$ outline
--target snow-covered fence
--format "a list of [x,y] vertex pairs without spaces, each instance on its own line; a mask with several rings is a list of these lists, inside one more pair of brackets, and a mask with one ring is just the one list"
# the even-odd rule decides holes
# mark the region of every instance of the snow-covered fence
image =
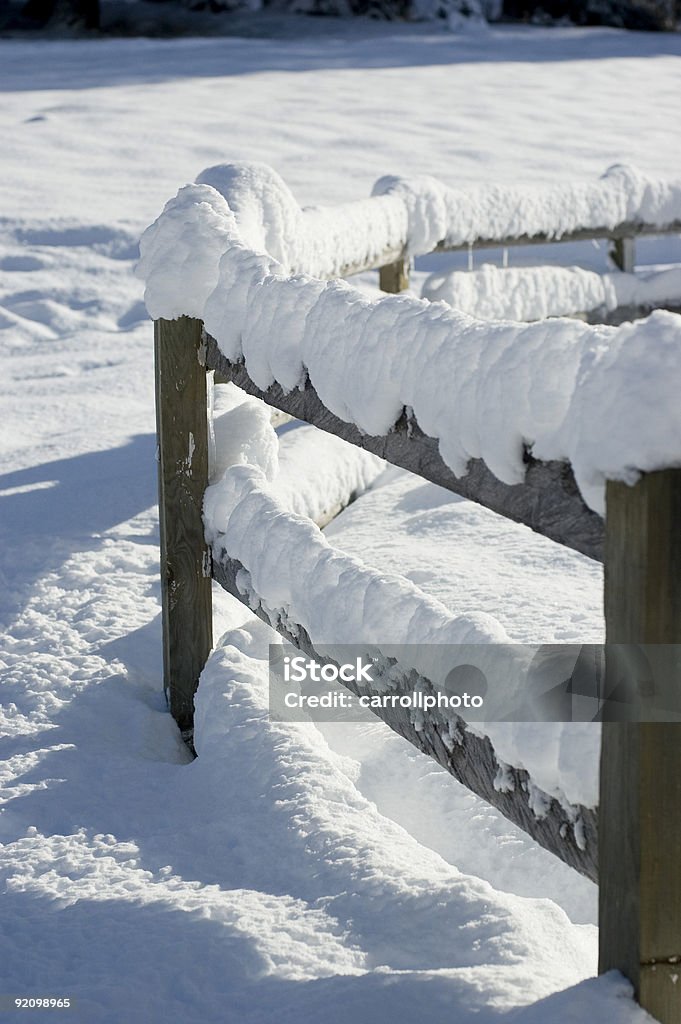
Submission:
[[433,251],[438,252],[519,246],[600,239],[609,240],[611,258],[620,271],[632,272],[634,268],[636,238],[646,235],[681,234],[681,182],[661,182],[648,179],[631,168],[618,165],[609,169],[599,181],[571,184],[560,183],[550,187],[524,186],[482,186],[478,188],[454,189],[426,176],[414,179],[382,178],[375,187],[374,194],[402,196],[408,209],[409,235],[406,250],[400,259],[381,271],[381,288],[389,292],[398,292],[409,287],[409,257]]
[[633,270],[636,238],[648,235],[681,234],[681,181],[670,182],[651,179],[628,166],[614,165],[598,180],[549,186],[504,185],[452,188],[427,175],[411,178],[383,177],[375,184],[371,198],[330,207],[301,208],[283,180],[271,168],[260,164],[231,164],[208,168],[197,179],[197,184],[209,185],[226,198],[236,215],[243,238],[253,248],[266,250],[289,272],[329,278],[342,277],[379,267],[381,290],[392,294],[408,288],[411,258],[433,252],[521,246],[600,239],[610,240],[612,258],[621,271]]
[[[338,225],[329,211],[298,212],[259,176],[256,201],[244,170],[211,169],[200,184],[182,189],[143,239],[141,269],[147,283],[147,304],[156,321],[157,394],[163,598],[164,672],[172,712],[183,729],[191,729],[193,692],[212,646],[211,579],[215,579],[303,650],[325,659],[308,601],[278,601],[279,587],[268,583],[265,535],[275,537],[277,570],[298,560],[285,554],[293,531],[303,531],[306,572],[302,591],[314,588],[329,555],[317,531],[273,504],[259,470],[246,466],[227,471],[228,511],[201,509],[208,480],[207,371],[214,371],[265,401],[576,548],[605,561],[606,638],[612,643],[681,643],[681,449],[681,319],[666,312],[618,329],[562,320],[534,324],[484,323],[401,294],[372,302],[344,282],[320,280],[343,269],[385,265],[386,255],[457,241],[400,182],[362,207],[371,230],[366,238],[350,214]],[[499,762],[489,741],[467,729],[463,720],[414,720],[397,712],[380,717],[568,863],[601,883],[601,969],[620,967],[635,981],[642,1003],[664,1022],[679,1019],[681,990],[677,985],[681,883],[676,861],[681,843],[681,745],[676,724],[604,722],[597,851],[596,811],[546,798],[542,816],[535,815],[530,777]],[[483,643],[498,640],[492,628],[474,617],[443,621],[431,629],[442,608],[352,565],[364,598],[391,602],[439,643]],[[640,226],[648,209],[650,224],[675,223],[679,188],[645,186],[637,215],[615,209],[617,225]],[[542,224],[529,218],[506,237],[535,239]],[[405,677],[429,685],[428,667],[398,663]],[[356,641],[373,643],[359,618],[344,627],[357,629]],[[322,248],[312,222],[323,223],[331,245]],[[300,274],[310,273],[318,256],[321,269],[316,280]],[[563,221],[555,233],[583,230]],[[334,607],[328,591],[316,603]],[[485,221],[476,237],[491,236]],[[416,235],[420,215],[427,229]]]
[[575,266],[542,265],[500,268],[488,263],[474,270],[433,271],[422,284],[421,295],[431,301],[443,300],[453,307],[482,319],[506,319],[529,322],[552,317],[577,315],[591,323],[620,324],[628,320],[639,319],[659,307],[681,313],[681,265],[661,269],[641,269],[634,273],[611,271],[602,273]]

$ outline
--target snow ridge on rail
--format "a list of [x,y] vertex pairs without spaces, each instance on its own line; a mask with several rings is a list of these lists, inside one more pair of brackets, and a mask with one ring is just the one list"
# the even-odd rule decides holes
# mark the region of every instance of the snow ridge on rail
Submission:
[[209,185],[222,195],[235,215],[244,242],[251,248],[270,253],[288,273],[303,273],[322,278],[339,277],[400,258],[409,236],[408,209],[400,195],[387,195],[329,207],[302,209],[286,184],[274,170],[265,164],[233,163],[207,168],[198,177],[195,183]]
[[[526,697],[528,673],[539,648],[535,645],[512,644],[497,618],[483,612],[456,615],[405,577],[378,571],[332,545],[307,517],[291,512],[258,465],[234,465],[207,489],[204,507],[205,532],[212,549],[215,579],[306,653],[322,661],[347,661],[349,649],[373,659],[380,672],[371,685],[372,693],[401,693],[444,686],[454,664],[476,665],[489,681],[486,697],[486,723],[504,717]],[[589,805],[589,785],[579,784],[575,796],[558,786],[551,770],[541,769],[537,779],[517,776],[516,784],[497,784],[501,763],[488,742],[489,725],[476,720],[472,731],[455,710],[440,709],[425,716],[421,709],[400,710],[387,704],[379,716],[544,844],[590,877],[595,877],[595,820],[580,803]],[[462,755],[461,744],[475,754],[474,770]],[[574,828],[574,841],[562,841],[568,828]],[[536,821],[546,817],[551,805],[550,822]]]
[[557,239],[578,231],[610,231],[626,224],[634,233],[637,227],[681,228],[681,182],[656,181],[625,165],[612,166],[596,181],[540,186],[504,186],[489,184],[456,190],[429,176],[411,178],[383,177],[375,184],[371,198],[332,207],[301,208],[288,186],[272,168],[262,163],[232,163],[206,168],[195,183],[210,185],[224,197],[237,218],[244,242],[251,248],[268,252],[289,272],[306,273],[316,277],[336,277],[412,255],[428,253],[438,246],[455,248],[478,241],[499,241],[527,238]]
[[622,224],[664,227],[681,222],[681,182],[655,181],[626,165],[613,165],[595,182],[561,183],[548,186],[514,186],[485,184],[474,188],[454,189],[429,176],[421,176],[410,179],[388,176],[381,178],[374,187],[374,196],[399,196],[404,200],[408,213],[408,251],[414,254],[432,251],[439,244],[453,248],[478,241],[499,241],[540,237],[556,240],[573,232],[585,230],[612,230]]
[[634,481],[639,473],[681,464],[681,317],[659,310],[643,321],[614,328],[561,319],[524,325],[508,321],[482,322],[446,306],[399,294],[372,301],[343,281],[319,281],[302,275],[289,276],[274,257],[245,246],[237,220],[223,196],[208,184],[184,186],[142,238],[138,273],[146,282],[145,302],[153,319],[187,315],[201,319],[230,362],[244,359],[250,378],[264,391],[276,381],[288,392],[310,380],[325,406],[335,415],[370,435],[386,435],[409,407],[423,432],[438,439],[442,458],[457,476],[464,476],[469,459],[480,458],[503,483],[516,484],[524,480],[526,449],[537,459],[569,461],[586,503],[603,514],[605,478]]
[[512,319],[524,322],[600,310],[604,315],[622,308],[652,308],[666,304],[681,305],[681,268],[675,267],[663,270],[636,274],[617,272],[601,274],[578,267],[546,266],[499,268],[489,263],[476,270],[434,273],[423,283],[422,296],[430,301],[442,300],[460,310],[485,319]]

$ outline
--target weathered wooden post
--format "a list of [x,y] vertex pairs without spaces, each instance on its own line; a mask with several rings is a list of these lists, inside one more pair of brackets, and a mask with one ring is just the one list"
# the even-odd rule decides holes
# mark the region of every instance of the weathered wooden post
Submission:
[[611,242],[610,255],[613,261],[620,271],[633,274],[635,265],[635,237],[624,237],[615,239]]
[[409,272],[410,266],[409,259],[405,257],[393,263],[379,268],[379,286],[381,291],[392,294],[396,294],[409,289]]
[[208,482],[208,439],[206,371],[203,358],[202,323],[196,319],[182,317],[174,321],[160,320],[155,322],[156,398],[158,451],[164,687],[171,711],[186,739],[190,742],[193,725],[193,698],[201,671],[212,648],[212,610],[210,552],[205,542],[202,515],[203,496]]
[[[603,723],[599,820],[599,860],[600,972],[616,968],[628,976],[634,985],[640,1004],[663,1024],[681,1022],[681,723],[608,721]],[[609,481],[607,488],[605,575],[606,636],[609,643],[681,644],[681,469],[646,474],[634,487]],[[667,678],[661,684],[678,692],[681,682],[677,659],[667,659]]]

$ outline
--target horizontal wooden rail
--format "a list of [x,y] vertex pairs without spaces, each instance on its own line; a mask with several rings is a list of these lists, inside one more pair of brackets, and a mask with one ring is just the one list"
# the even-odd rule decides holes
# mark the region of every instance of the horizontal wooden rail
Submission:
[[[499,763],[490,739],[469,731],[464,720],[456,716],[457,741],[446,743],[442,736],[449,737],[449,719],[439,721],[436,715],[428,715],[419,731],[410,719],[409,710],[398,708],[371,709],[373,712],[396,732],[438,763],[462,784],[501,812],[505,817],[523,830],[544,848],[593,881],[597,880],[597,811],[577,805],[566,807],[547,795],[542,795],[546,812],[538,817],[532,807],[538,792],[527,771]],[[254,590],[244,590],[244,581],[249,575],[240,562],[227,556],[213,561],[212,576],[220,585],[254,612],[260,619],[280,633],[286,640],[322,665],[336,663],[318,652],[304,627],[291,621],[284,612],[265,608]],[[404,671],[404,693],[411,693],[419,683],[425,685],[427,692],[434,692],[430,683],[415,673]],[[358,695],[363,692],[350,681],[343,684]],[[391,672],[391,685],[399,694],[400,688],[394,685],[395,675]],[[503,777],[503,787],[497,782]]]
[[466,251],[470,246],[474,248],[501,248],[517,246],[528,246],[586,241],[600,239],[616,242],[636,237],[681,234],[681,221],[676,220],[668,224],[661,226],[643,222],[623,222],[613,227],[578,228],[561,234],[539,233],[534,235],[522,234],[494,238],[478,237],[470,241],[451,243],[446,240],[440,241],[434,252]]
[[[452,243],[445,240],[440,241],[433,251],[437,253],[567,243],[603,239],[611,242],[610,255],[615,265],[623,272],[633,273],[635,262],[635,241],[636,237],[681,234],[681,221],[676,220],[665,226],[661,226],[638,222],[625,222],[612,228],[581,228],[559,235],[540,233],[532,235],[523,234],[492,238],[482,236],[466,242]],[[391,259],[386,257],[380,267],[380,286],[383,291],[394,294],[408,289],[410,262],[406,250]],[[359,273],[373,268],[367,265],[357,266],[348,273]],[[623,322],[624,316],[615,322]]]
[[507,485],[498,480],[480,459],[471,460],[466,476],[457,478],[441,458],[437,440],[424,434],[417,424],[404,415],[388,435],[378,437],[362,434],[359,428],[338,418],[325,407],[308,379],[305,388],[287,393],[276,383],[264,392],[251,380],[243,363],[232,364],[223,356],[215,339],[206,335],[206,366],[219,374],[219,379],[233,382],[246,392],[262,399],[268,404],[333,434],[449,490],[478,503],[551,539],[598,560],[602,559],[604,525],[601,518],[584,504],[569,464],[561,462],[540,462],[528,456],[526,480],[523,484]]
[[[496,238],[479,237],[467,242],[453,243],[441,240],[432,252],[439,253],[483,249],[546,245],[603,239],[612,242],[611,255],[618,268],[629,273],[633,268],[633,240],[638,237],[681,234],[681,221],[674,221],[670,225],[662,226],[640,223],[623,223],[612,228],[577,229],[558,236],[546,234],[508,236]],[[387,249],[379,257],[368,260],[362,257],[344,262],[337,274],[320,276],[346,277],[377,269],[381,271],[380,288],[387,293],[396,293],[409,288],[409,258],[406,240],[404,247]],[[293,267],[291,272],[296,272],[297,268]],[[417,252],[417,256],[426,254]]]

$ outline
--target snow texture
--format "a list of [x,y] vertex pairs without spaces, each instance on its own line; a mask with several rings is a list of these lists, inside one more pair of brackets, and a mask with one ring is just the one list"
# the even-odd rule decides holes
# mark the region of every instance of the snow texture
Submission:
[[399,197],[387,196],[328,207],[315,207],[301,209],[287,185],[273,169],[264,164],[236,163],[207,168],[197,177],[196,183],[211,186],[221,194],[236,217],[241,235],[247,247],[270,253],[288,273],[303,273],[320,278],[341,276],[351,267],[376,264],[386,251],[399,254],[405,244],[409,228],[406,206]]
[[601,274],[578,267],[541,266],[517,268],[498,268],[491,264],[485,264],[479,269],[467,272],[433,273],[424,282],[421,295],[430,301],[445,301],[451,306],[470,315],[489,320],[507,319],[524,322],[596,311],[609,312],[624,306],[647,308],[681,303],[681,272],[678,267],[637,274],[616,272]]
[[373,194],[378,196],[397,195],[404,199],[409,215],[408,248],[412,254],[431,252],[441,241],[446,245],[457,246],[481,240],[502,241],[506,239],[541,236],[556,240],[578,229],[610,229],[622,224],[643,224],[660,227],[681,221],[681,181],[666,182],[652,179],[629,166],[613,165],[597,182],[559,183],[541,188],[534,186],[485,185],[477,188],[455,189],[427,175],[411,178],[385,176],[375,184]]
[[[276,381],[289,391],[310,379],[327,409],[371,435],[387,434],[408,406],[425,433],[439,439],[440,455],[457,476],[464,475],[470,458],[482,458],[497,477],[510,485],[523,482],[525,447],[540,459],[569,461],[586,502],[603,515],[606,478],[635,482],[638,473],[681,464],[681,407],[676,399],[681,387],[681,317],[658,310],[644,321],[612,328],[559,319],[524,326],[510,321],[482,322],[440,303],[431,304],[405,294],[371,301],[345,281],[323,282],[300,275],[288,277],[273,256],[247,248],[226,199],[208,184],[184,186],[141,238],[138,273],[146,282],[145,300],[151,316],[172,318],[185,313],[201,318],[229,361],[244,359],[251,378],[264,390]],[[186,269],[193,249],[205,275],[201,287]]]
[[[315,642],[324,646],[342,644],[376,644],[378,637],[386,639],[381,651],[389,657],[395,644],[488,644],[508,642],[507,634],[489,614],[452,617],[443,606],[406,579],[373,571],[356,559],[332,548],[320,531],[306,517],[288,512],[275,496],[259,468],[241,465],[226,472],[221,482],[208,488],[204,502],[205,533],[217,560],[224,554],[239,560],[249,572],[253,589],[269,609],[287,608],[292,620],[304,626]],[[423,661],[409,666],[428,674],[436,674],[430,659],[435,653],[423,651]]]
[[[600,565],[486,509],[392,467],[374,485],[325,530],[325,537],[337,549],[369,562],[384,574],[401,575],[444,604],[451,617],[466,616],[473,610],[491,616],[513,642],[524,645],[602,643],[604,639],[602,604],[603,579]],[[537,785],[560,801],[595,806],[598,801],[598,766],[600,751],[600,726],[589,723],[543,723],[541,727],[521,722],[488,722],[475,728],[491,737],[499,758],[510,765],[527,768]],[[376,538],[375,523],[390,522],[390,530]],[[381,639],[394,627],[386,618]],[[466,651],[470,663],[476,663],[476,651]],[[484,670],[493,674],[497,668],[488,662]],[[507,675],[500,686],[508,687]]]
[[336,437],[295,421],[287,428],[281,429],[286,441],[281,444],[271,423],[271,410],[264,402],[246,394],[233,384],[220,384],[212,388],[210,481],[217,485],[231,466],[246,465],[258,468],[273,487],[278,499],[287,509],[316,521],[324,519],[366,489],[384,468],[384,461]]
[[[451,670],[451,654],[436,645],[468,645],[460,653],[461,660],[479,667],[491,682],[487,702],[490,720],[474,727],[491,738],[501,760],[529,770],[537,786],[562,802],[597,806],[600,729],[587,723],[545,723],[540,733],[535,724],[493,721],[516,710],[526,691],[525,674],[541,642],[603,642],[602,631],[591,623],[599,620],[602,583],[600,567],[480,508],[427,484],[432,503],[426,529],[440,501],[452,506],[441,529],[424,549],[418,542],[425,526],[413,520],[422,500],[416,477],[392,470],[373,491],[322,535],[310,524],[347,501],[349,494],[361,494],[377,479],[384,462],[329,434],[298,423],[278,438],[271,425],[269,407],[230,384],[213,388],[214,427],[220,461],[205,499],[206,531],[216,560],[223,552],[239,559],[249,573],[249,585],[265,607],[282,611],[292,622],[304,626],[319,650],[333,655],[334,645],[359,645],[359,650],[397,657],[404,668],[413,668],[440,684]],[[505,619],[494,588],[501,572],[526,574],[528,545],[550,560],[556,585],[555,604],[562,603],[564,621],[574,615],[573,633],[552,634],[551,618],[539,620],[552,589],[544,567],[535,600],[529,600],[529,580],[522,583],[528,622],[522,625],[515,609]],[[379,520],[393,522],[389,547],[380,553],[380,571],[361,558],[369,539],[361,525]],[[442,581],[440,600],[427,596],[423,583],[431,587],[447,546],[451,577],[467,573],[465,596],[454,615],[458,589]],[[588,568],[592,573],[591,588],[582,588],[571,611],[567,603]],[[504,567],[501,540],[504,535],[510,552],[520,552],[519,564]],[[475,556],[477,591],[468,571],[471,543],[481,547]],[[544,689],[561,682],[568,675],[562,666],[541,684]],[[491,546],[494,562],[488,569],[482,559]],[[516,643],[518,648],[487,648],[485,644]],[[412,660],[415,653],[408,645],[419,645],[419,661]],[[360,523],[360,543],[355,539],[354,522]],[[409,545],[399,541],[404,532],[411,538]],[[585,620],[585,604],[593,618]],[[456,553],[463,546],[465,561]],[[484,538],[492,531],[491,545]]]
[[[272,161],[305,204],[351,201],[389,168],[431,173],[466,187],[480,180],[536,183],[596,175],[615,158],[641,166],[651,178],[678,174],[681,138],[668,130],[678,117],[680,35],[506,26],[463,38],[414,24],[333,24],[297,18],[282,38],[0,40],[0,73],[4,215],[0,220],[0,325],[2,430],[0,434],[0,650],[2,755],[0,992],[71,994],[79,1007],[68,1017],[92,1024],[226,1024],[415,1024],[499,1024],[645,1024],[627,983],[615,974],[595,979],[595,889],[380,723],[269,729],[264,708],[267,648],[277,638],[237,602],[215,588],[215,636],[225,635],[201,686],[200,759],[191,762],[163,699],[151,329],[133,271],[139,235],[168,198],[203,166],[226,159]],[[456,616],[475,608],[494,616],[518,642],[598,642],[602,632],[600,566],[455,496],[391,468],[325,530],[334,545],[381,570],[403,573]],[[300,434],[281,430],[276,488],[296,489],[286,466],[313,466],[314,432],[289,464],[286,449]],[[674,238],[640,243],[644,263],[679,263]],[[597,255],[588,243],[569,250],[572,263]],[[535,756],[545,758],[546,726],[536,725]],[[547,132],[579,143],[547,148]]]
[[[460,662],[477,666],[489,681],[485,710],[491,720],[507,718],[525,697],[527,672],[538,648],[532,645],[511,645],[508,634],[494,616],[481,611],[455,615],[404,576],[374,569],[332,545],[304,515],[291,514],[257,466],[240,465],[226,471],[220,482],[208,488],[204,503],[206,536],[217,562],[225,555],[240,561],[248,574],[241,579],[244,597],[307,631],[318,652],[345,660],[351,645],[360,654],[398,658],[402,670],[415,670],[436,684],[444,684],[452,666],[452,653],[446,645],[457,645]],[[530,769],[536,784],[559,799],[595,805],[597,800],[598,731],[586,725],[547,724],[548,743],[542,738],[540,757],[526,735],[537,736],[536,727],[514,722],[498,726],[476,723],[476,730],[499,739],[499,756],[509,763]],[[565,676],[544,682],[544,689],[561,681]]]

